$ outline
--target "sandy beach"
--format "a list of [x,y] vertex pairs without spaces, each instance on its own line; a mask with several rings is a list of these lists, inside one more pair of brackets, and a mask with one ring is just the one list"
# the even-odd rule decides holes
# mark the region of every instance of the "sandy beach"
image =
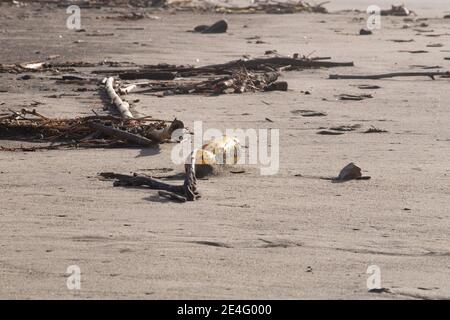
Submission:
[[[398,72],[450,71],[450,18],[450,2],[403,1],[417,16],[407,17],[382,16],[381,28],[366,36],[358,35],[368,19],[364,9],[374,1],[335,1],[325,6],[331,13],[261,14],[222,14],[122,8],[81,9],[81,24],[86,33],[66,29],[66,9],[32,3],[24,7],[0,3],[0,64],[43,61],[56,54],[52,62],[79,61],[128,61],[139,65],[163,63],[200,66],[249,57],[264,57],[266,51],[276,50],[278,54],[329,57],[338,62],[355,62],[353,67],[326,68],[283,71],[279,80],[288,82],[288,91],[256,92],[210,96],[202,94],[156,96],[131,92],[126,97],[135,113],[162,119],[180,119],[191,129],[195,121],[202,121],[204,128],[280,129],[278,174],[261,176],[258,165],[239,166],[239,174],[226,169],[222,174],[197,180],[202,196],[198,201],[177,203],[159,198],[157,191],[140,188],[118,188],[98,178],[98,172],[143,173],[154,176],[182,173],[185,168],[170,161],[174,142],[147,148],[120,148],[0,151],[0,299],[428,299],[450,299],[450,165],[450,78],[402,77],[374,80],[328,79],[330,74],[364,75]],[[106,113],[97,84],[60,84],[49,73],[33,73],[30,80],[21,79],[22,74],[2,72],[0,76],[0,114],[27,108],[48,116],[68,118]],[[351,161],[358,165],[370,179],[336,183],[318,178],[334,176]],[[211,24],[224,17],[228,23],[227,33],[205,34],[186,32],[201,24]],[[381,285],[387,292],[368,292],[366,269],[373,264],[381,269]],[[81,290],[68,290],[66,269],[72,264],[81,268]],[[147,12],[146,18],[137,20],[108,18],[132,11]],[[322,135],[317,132],[339,126],[355,128],[340,135]],[[30,143],[1,138],[1,147],[19,147]],[[340,94],[373,96],[359,101],[338,99]],[[301,110],[320,112],[325,116],[304,117]],[[383,129],[384,133],[363,133],[372,128]],[[391,1],[379,1],[382,8],[390,8]],[[354,8],[364,12],[341,11]]]

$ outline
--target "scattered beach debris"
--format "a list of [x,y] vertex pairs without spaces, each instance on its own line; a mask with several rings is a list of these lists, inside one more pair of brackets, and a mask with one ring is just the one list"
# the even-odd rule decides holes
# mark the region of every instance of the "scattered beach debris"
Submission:
[[197,26],[194,28],[194,32],[205,33],[203,34],[212,33],[224,33],[226,32],[228,28],[228,24],[226,20],[220,20],[215,23],[209,26],[207,25],[201,25]]

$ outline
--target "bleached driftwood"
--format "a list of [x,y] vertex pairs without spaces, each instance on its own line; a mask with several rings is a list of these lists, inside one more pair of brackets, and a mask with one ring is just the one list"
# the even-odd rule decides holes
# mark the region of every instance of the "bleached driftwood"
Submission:
[[[100,123],[93,122],[89,122],[88,125],[93,128],[107,135],[123,140],[125,140],[136,145],[147,146],[154,144],[154,141],[151,140],[139,135],[115,128],[106,126]],[[157,142],[161,142],[158,139]]]
[[122,100],[119,95],[115,92],[113,85],[114,85],[114,77],[110,77],[106,79],[105,85],[107,93],[112,102],[120,113],[123,118],[133,118],[133,116],[129,109],[129,105],[128,102]]
[[127,94],[136,88],[138,86],[135,84],[133,84],[126,87],[120,88],[118,89],[119,93],[123,94]]

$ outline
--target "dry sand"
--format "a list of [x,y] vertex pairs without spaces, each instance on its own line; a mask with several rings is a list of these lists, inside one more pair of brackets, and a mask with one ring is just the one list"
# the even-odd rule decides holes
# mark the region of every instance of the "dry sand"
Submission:
[[[0,64],[42,59],[55,54],[61,55],[60,61],[79,60],[96,62],[105,59],[149,64],[162,62],[198,65],[225,62],[244,55],[259,56],[266,50],[276,49],[281,54],[301,53],[332,57],[334,61],[354,61],[356,67],[285,72],[282,79],[289,82],[289,92],[255,93],[211,97],[195,95],[159,98],[137,94],[128,96],[128,100],[140,99],[134,109],[140,113],[163,118],[178,117],[191,127],[194,120],[203,120],[205,128],[280,128],[280,172],[274,176],[262,176],[252,167],[245,173],[200,180],[199,185],[203,197],[200,201],[178,204],[158,199],[156,190],[114,188],[111,183],[98,180],[96,174],[103,171],[161,174],[163,167],[181,171],[170,159],[171,144],[161,145],[160,151],[151,149],[61,150],[32,152],[0,153],[0,298],[138,298],[151,299],[184,298],[338,299],[450,298],[449,184],[450,166],[449,79],[401,78],[374,81],[327,80],[329,73],[355,74],[415,70],[412,65],[441,65],[443,70],[449,70],[450,42],[450,36],[427,37],[403,26],[403,17],[384,17],[381,29],[371,36],[357,36],[366,16],[356,13],[275,15],[227,15],[230,28],[227,34],[203,35],[184,32],[200,23],[212,23],[222,16],[208,15],[156,13],[160,20],[120,21],[94,18],[114,14],[110,11],[88,10],[82,12],[82,27],[90,31],[98,30],[115,36],[90,37],[65,29],[66,13],[63,9],[38,11],[2,5],[0,15]],[[103,105],[94,86],[93,90],[55,99],[46,97],[52,94],[73,93],[71,86],[57,85],[50,79],[17,80],[18,75],[3,73],[1,77],[0,111],[17,110],[36,101],[44,103],[34,107],[43,114],[70,117],[91,114],[91,109],[102,111]],[[295,174],[323,176],[336,175],[343,166],[354,160],[373,179],[336,184],[323,180],[301,178]],[[368,293],[366,268],[374,264],[381,268],[382,285],[394,293]],[[448,5],[426,21],[435,34],[450,33],[450,21],[441,18],[450,11]],[[66,267],[74,264],[80,266],[82,274],[81,290],[69,291],[66,286]],[[362,129],[339,136],[316,135],[319,127],[361,124]],[[362,101],[338,101],[335,95],[369,93],[375,98]],[[306,109],[328,113],[326,117],[305,118],[292,111]],[[362,134],[371,125],[387,130],[385,134]],[[359,90],[355,84],[377,84],[380,90]],[[265,44],[248,43],[245,38],[259,35]],[[398,50],[428,50],[422,54],[409,54]],[[394,43],[389,39],[415,39],[409,43]],[[139,27],[145,30],[121,31],[120,27]],[[441,48],[425,47],[432,43],[443,43]],[[42,91],[49,87],[57,91]]]

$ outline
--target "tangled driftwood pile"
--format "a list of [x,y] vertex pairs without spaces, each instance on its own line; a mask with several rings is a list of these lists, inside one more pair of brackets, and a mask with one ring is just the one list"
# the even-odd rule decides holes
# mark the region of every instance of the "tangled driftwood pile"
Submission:
[[[148,93],[161,96],[172,94],[222,94],[280,90],[286,92],[288,85],[286,81],[277,81],[283,70],[299,70],[311,68],[324,68],[346,66],[353,66],[352,62],[342,62],[323,61],[330,58],[309,58],[296,55],[292,58],[278,56],[230,61],[226,63],[198,67],[162,64],[154,65],[140,65],[105,61],[98,63],[74,62],[57,63],[48,61],[0,65],[0,73],[24,74],[37,73],[46,74],[48,79],[56,80],[57,84],[65,83],[78,84],[85,88],[86,84],[97,85],[101,94],[106,98],[104,102],[113,107],[117,115],[100,115],[96,113],[92,116],[63,119],[47,117],[33,110],[24,109],[0,115],[0,138],[35,143],[26,147],[0,147],[1,151],[34,151],[40,149],[110,147],[126,147],[147,146],[168,141],[176,130],[185,128],[180,120],[167,121],[155,119],[151,117],[136,117],[124,96],[129,93]],[[211,171],[211,166],[221,163],[222,156],[229,154],[236,160],[240,142],[224,138],[193,152],[187,160],[185,166],[185,179],[183,185],[172,185],[141,174],[127,175],[112,173],[104,173],[101,177],[116,180],[115,186],[141,186],[159,190],[159,195],[180,202],[196,200],[199,196],[196,171],[200,174]],[[130,82],[137,79],[141,82]]]
[[[136,80],[140,79],[157,80],[128,86],[126,92],[133,90],[134,93],[151,93],[163,95],[169,94],[213,94],[236,93],[264,91],[286,91],[288,86],[286,82],[277,80],[281,70],[297,70],[313,68],[325,68],[345,66],[353,66],[353,62],[334,62],[311,58],[270,57],[242,60],[237,60],[221,64],[210,65],[199,67],[170,65],[164,64],[143,66],[124,69],[110,69],[94,70],[93,73],[111,76],[116,76],[123,80]],[[136,91],[137,86],[142,88]]]
[[[145,88],[138,91],[134,91],[134,93],[152,93],[164,95],[171,94],[215,94],[238,93],[264,91],[272,91],[276,90],[287,91],[287,83],[283,81],[277,81],[280,73],[274,72],[255,73],[248,70],[244,67],[231,71],[229,75],[225,75],[210,77],[206,79],[183,79],[164,81],[156,81],[127,86],[128,90],[122,88],[121,91],[132,91],[136,85]],[[122,78],[153,78],[155,74],[144,70],[143,72],[118,74]]]
[[102,147],[146,146],[169,140],[173,131],[184,127],[183,123],[176,119],[172,122],[152,119],[148,117],[136,119],[127,119],[111,116],[92,116],[68,119],[48,118],[36,112],[24,109],[19,112],[11,112],[11,114],[0,117],[0,136],[4,139],[22,140],[32,142],[46,142],[51,143],[44,146],[21,148],[10,148],[0,147],[3,150],[8,151],[20,150],[53,149],[63,147]]

